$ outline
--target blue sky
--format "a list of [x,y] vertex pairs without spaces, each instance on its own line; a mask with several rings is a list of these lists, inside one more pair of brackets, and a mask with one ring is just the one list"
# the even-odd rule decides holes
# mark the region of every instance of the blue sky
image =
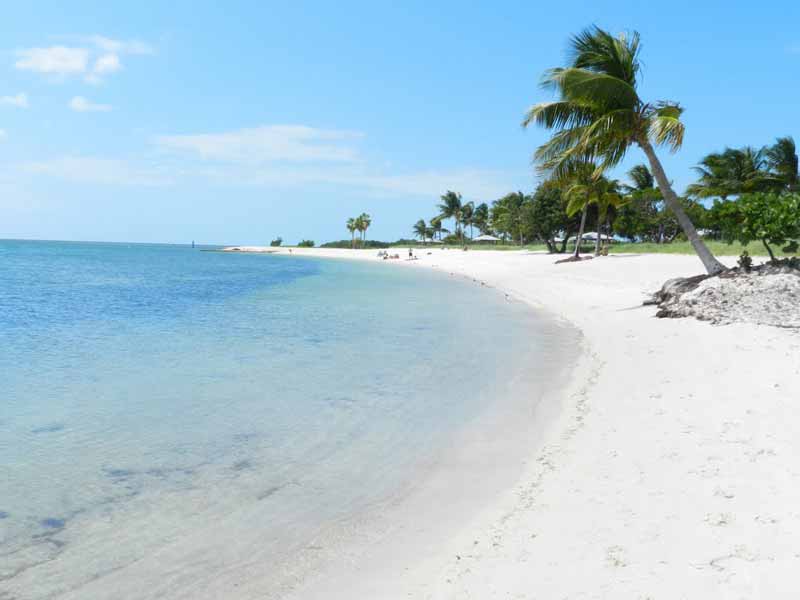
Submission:
[[[674,157],[662,152],[666,169],[680,192],[692,178],[691,166],[704,154],[731,145],[763,145],[784,134],[800,138],[800,2],[574,2],[568,3],[504,2],[293,2],[158,2],[35,2],[6,5],[0,31],[0,237],[90,240],[232,243],[266,243],[278,234],[291,243],[307,237],[319,242],[347,237],[344,220],[365,211],[374,217],[369,238],[390,239],[408,235],[417,218],[434,216],[438,195],[451,188],[476,201],[490,201],[512,190],[530,191],[537,181],[529,157],[546,133],[519,128],[527,106],[550,97],[536,85],[543,70],[563,63],[568,35],[594,23],[615,31],[636,29],[643,35],[644,98],[679,100],[686,108],[687,135],[683,150]],[[624,166],[643,161],[635,151]]]

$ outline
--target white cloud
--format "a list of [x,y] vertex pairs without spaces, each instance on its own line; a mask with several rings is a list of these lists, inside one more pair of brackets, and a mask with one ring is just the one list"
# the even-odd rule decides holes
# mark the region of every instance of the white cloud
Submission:
[[14,66],[20,70],[27,70],[49,75],[61,77],[85,73],[89,58],[89,51],[85,48],[81,48],[61,46],[53,46],[45,48],[30,48],[17,51],[18,59]]
[[419,197],[437,198],[448,189],[459,190],[467,200],[491,200],[532,181],[528,171],[513,172],[472,168],[392,171],[364,159],[351,144],[364,134],[345,130],[328,130],[298,125],[272,125],[213,134],[171,135],[154,138],[153,145],[160,152],[158,165],[141,161],[83,157],[67,157],[25,165],[24,171],[85,183],[132,185],[196,184],[210,183],[221,186],[257,186],[284,189],[318,186],[329,188],[345,188],[355,193],[398,198]]
[[4,129],[0,129],[0,141],[1,141],[7,138],[7,133]]
[[91,36],[73,36],[68,39],[77,45],[73,46],[56,46],[21,49],[16,52],[17,58],[15,65],[17,69],[35,72],[62,80],[72,77],[81,77],[89,83],[100,83],[104,77],[123,69],[121,55],[149,55],[155,53],[154,47],[137,40],[119,40],[97,35]]
[[93,68],[93,72],[99,75],[113,73],[120,70],[122,67],[118,54],[109,53],[101,56],[95,61]]
[[0,96],[0,105],[11,106],[21,108],[26,108],[29,106],[27,94],[21,92],[13,96]]
[[32,174],[49,176],[78,183],[121,185],[145,185],[149,186],[168,185],[173,179],[157,167],[146,165],[135,165],[128,161],[124,160],[89,157],[77,157],[67,156],[44,161],[24,163],[17,166],[21,171]]
[[101,104],[93,103],[81,96],[75,96],[69,101],[69,106],[73,111],[80,112],[108,112],[112,110],[112,106],[107,104]]
[[144,42],[137,40],[118,40],[99,35],[93,35],[83,38],[83,39],[90,43],[103,52],[119,54],[144,55],[154,54],[155,50],[152,46]]
[[215,134],[170,135],[155,137],[155,144],[163,150],[176,151],[203,159],[226,162],[251,164],[278,161],[301,162],[351,162],[357,160],[357,151],[345,143],[364,136],[357,132],[338,130],[327,130],[298,125],[272,125]]

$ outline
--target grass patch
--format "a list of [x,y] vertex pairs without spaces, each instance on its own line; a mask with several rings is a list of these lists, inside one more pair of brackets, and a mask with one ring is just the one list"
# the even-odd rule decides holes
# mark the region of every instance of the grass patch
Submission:
[[[694,250],[688,241],[678,241],[670,243],[661,244],[651,243],[620,243],[612,245],[610,249],[610,253],[643,253],[666,254],[694,254]],[[737,242],[730,244],[724,242],[712,240],[706,240],[705,242],[711,252],[718,256],[739,256],[746,249],[752,256],[766,256],[767,252],[762,244],[754,242],[744,246]],[[787,256],[783,253],[776,249],[776,255]]]

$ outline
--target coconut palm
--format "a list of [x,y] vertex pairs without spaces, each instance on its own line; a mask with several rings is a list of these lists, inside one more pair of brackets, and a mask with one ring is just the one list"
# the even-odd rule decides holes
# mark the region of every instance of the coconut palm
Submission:
[[428,228],[424,219],[419,219],[415,224],[413,228],[414,234],[420,238],[423,244],[426,242],[428,232]]
[[363,213],[357,217],[356,222],[358,226],[358,229],[361,233],[362,248],[364,246],[366,239],[366,233],[371,224],[371,217],[367,213]]
[[472,217],[472,221],[482,235],[488,232],[489,225],[489,208],[486,202],[476,205]]
[[470,230],[470,238],[474,237],[473,232],[474,218],[474,214],[475,206],[473,202],[468,202],[462,206],[461,218],[463,227],[469,226]]
[[558,92],[559,98],[555,101],[537,104],[529,109],[523,122],[526,127],[534,123],[555,131],[551,139],[537,149],[535,156],[542,171],[549,172],[561,178],[569,174],[576,163],[597,161],[597,175],[620,163],[632,145],[638,145],[646,156],[667,205],[674,214],[709,274],[721,272],[725,268],[712,254],[703,242],[672,188],[654,148],[662,144],[677,152],[683,142],[684,126],[680,119],[683,109],[675,102],[646,102],[640,98],[638,92],[640,37],[638,33],[614,35],[594,26],[571,38],[571,60],[568,67],[548,70],[543,79],[543,85]]
[[445,194],[441,196],[441,202],[438,206],[441,219],[449,218],[453,218],[456,226],[455,233],[461,236],[461,241],[463,244],[463,232],[461,228],[461,222],[463,206],[462,203],[462,197],[460,193],[455,192],[448,190]]
[[441,242],[442,233],[449,233],[449,230],[443,227],[442,222],[442,218],[439,214],[439,216],[431,217],[430,222],[431,229],[433,233],[431,239],[438,234],[438,238]]
[[598,213],[595,255],[600,254],[600,243],[601,229],[600,225],[606,218],[608,210],[611,206],[620,206],[624,200],[619,192],[619,183],[615,180],[609,180],[605,176],[597,174],[597,166],[592,163],[582,163],[574,165],[571,180],[565,192],[567,203],[566,211],[570,217],[582,211],[581,221],[575,247],[574,256],[579,257],[582,240],[588,208],[592,204],[596,205]]
[[351,234],[351,249],[353,249],[355,245],[355,232],[357,228],[356,218],[348,218],[346,225],[348,230]]
[[775,144],[765,149],[765,157],[768,165],[773,174],[780,182],[782,188],[787,191],[797,191],[800,187],[800,174],[798,171],[798,158],[795,143],[792,137],[785,137],[777,139]]
[[721,153],[712,153],[703,158],[698,166],[694,167],[699,176],[698,181],[688,186],[686,191],[688,195],[700,198],[718,197],[724,201],[730,196],[748,192],[773,190],[781,185],[777,177],[769,172],[766,149],[757,149],[750,146],[739,149],[727,148]]
[[646,165],[640,164],[631,168],[628,172],[628,176],[633,185],[631,186],[625,186],[626,190],[630,192],[644,192],[654,190],[656,186],[653,176],[650,172]]

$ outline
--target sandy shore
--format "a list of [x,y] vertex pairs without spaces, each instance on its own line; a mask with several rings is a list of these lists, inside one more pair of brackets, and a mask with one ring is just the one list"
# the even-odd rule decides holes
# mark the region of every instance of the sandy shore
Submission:
[[[519,252],[418,250],[419,261],[390,261],[406,267],[438,269],[475,279],[568,320],[583,332],[585,349],[572,381],[563,392],[560,412],[532,444],[522,479],[486,509],[460,526],[457,534],[437,539],[421,530],[379,537],[357,553],[346,557],[296,591],[292,598],[476,598],[576,599],[581,598],[796,598],[800,593],[800,581],[794,576],[800,564],[800,419],[797,411],[800,385],[800,337],[795,331],[752,325],[714,326],[691,319],[654,319],[654,309],[641,306],[642,300],[668,278],[701,272],[695,257],[664,255],[620,255],[575,264],[555,265],[553,257]],[[293,254],[377,260],[375,251],[293,249]]]

